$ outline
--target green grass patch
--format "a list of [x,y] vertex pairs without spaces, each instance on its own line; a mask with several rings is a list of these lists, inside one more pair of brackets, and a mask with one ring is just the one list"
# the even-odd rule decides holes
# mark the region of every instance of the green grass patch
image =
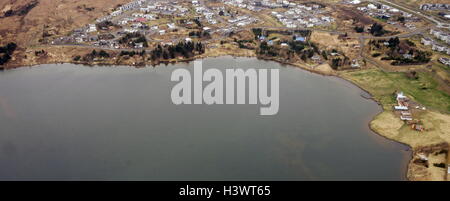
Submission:
[[345,72],[343,76],[355,82],[363,88],[372,93],[374,97],[382,103],[386,108],[390,108],[395,102],[393,94],[396,91],[403,91],[407,96],[424,105],[440,111],[450,112],[450,95],[438,89],[438,85],[437,81],[433,79],[431,73],[425,72],[418,72],[418,79],[413,79],[409,78],[403,73],[390,73],[375,69],[368,70],[364,70],[355,72]]

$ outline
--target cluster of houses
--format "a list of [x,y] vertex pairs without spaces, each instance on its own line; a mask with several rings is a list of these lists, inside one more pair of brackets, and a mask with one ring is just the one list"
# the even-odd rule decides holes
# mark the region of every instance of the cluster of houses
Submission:
[[[168,30],[176,29],[176,25],[173,23],[167,23],[167,27],[160,27],[156,25],[150,27],[145,23],[158,19],[157,15],[184,16],[189,12],[189,9],[184,7],[176,1],[172,1],[140,0],[135,0],[117,8],[108,15],[97,19],[95,24],[89,24],[81,28],[74,30],[70,36],[66,36],[55,39],[51,44],[77,44],[88,43],[94,46],[99,46],[120,49],[118,42],[116,40],[118,35],[130,33],[157,34],[163,35]],[[106,27],[99,25],[107,21],[111,23],[122,26],[120,30],[115,33],[108,34],[110,37],[102,37],[103,34],[99,34],[98,30]],[[137,48],[142,48],[141,44],[137,43]]]
[[59,37],[55,39],[50,43],[54,45],[73,44],[90,43],[95,46],[102,46],[110,48],[118,48],[118,43],[112,39],[115,39],[115,36],[111,34],[92,35],[87,32],[90,26],[88,24],[88,26],[81,28],[73,30],[72,34],[69,36],[65,36]]
[[262,10],[268,8],[272,9],[277,8],[287,7],[291,5],[291,6],[296,4],[292,3],[288,2],[290,1],[284,1],[258,0],[222,0],[223,2],[224,3],[232,6],[246,9],[257,12]]
[[[213,25],[218,23],[217,19],[219,19],[219,15],[227,16],[231,16],[230,15],[229,13],[225,11],[225,7],[215,7],[211,9],[204,6],[200,4],[197,0],[193,0],[192,2],[194,9],[198,14],[202,14],[204,18],[208,23]],[[250,24],[255,23],[259,20],[258,19],[254,17],[246,15],[239,15],[241,16],[236,16],[231,19],[228,20],[228,24],[229,23],[233,26],[245,26]],[[243,1],[226,1],[223,3],[228,4],[234,6],[246,5],[248,4],[243,4]],[[240,3],[235,3],[238,2]]]
[[399,14],[407,18],[412,17],[412,14],[405,12],[393,7],[383,4],[379,4],[369,3],[367,6],[363,7],[358,7],[357,9],[361,11],[366,12],[371,16],[374,17],[378,17],[384,19],[388,19],[395,15]]
[[86,30],[87,33],[97,32],[97,26],[94,24],[89,24]]
[[426,4],[421,4],[420,7],[421,10],[450,10],[450,4],[432,4],[428,3]]
[[132,17],[124,17],[117,21],[117,24],[122,26],[127,25],[128,25],[128,28],[125,28],[124,31],[130,33],[138,32],[140,28],[141,29],[146,28],[146,26],[147,25],[143,24],[149,21],[157,19],[156,18],[156,16],[152,14],[134,13],[130,16]]
[[296,4],[298,3],[287,1],[289,0],[222,0],[224,3],[233,6],[250,10],[251,11],[257,12],[262,10],[265,9],[288,8],[292,8],[298,5]]
[[[288,47],[289,45],[289,44],[284,42],[280,43],[280,38],[272,39],[268,39],[268,37],[262,35],[258,37],[259,41],[263,42],[264,40],[270,46],[272,46],[276,44],[280,44],[281,47]],[[306,42],[307,40],[307,38],[303,36],[295,35],[293,37],[293,41],[300,42]]]
[[[144,23],[154,20],[157,18],[156,14],[168,15],[173,16],[182,16],[186,15],[189,11],[189,9],[177,4],[177,2],[156,1],[152,0],[136,0],[119,7],[109,15],[96,19],[97,23],[99,23],[106,21],[112,21],[117,24],[123,26],[129,25],[128,27],[124,28],[124,32],[129,33],[135,33],[141,31],[138,29],[147,28]],[[113,21],[113,17],[117,17],[121,15],[124,15],[114,20]],[[97,32],[93,28],[90,32]],[[133,12],[130,16],[129,12]]]
[[217,24],[218,22],[216,19],[216,13],[212,10],[200,4],[199,1],[195,0],[194,0],[190,3],[192,3],[193,7],[197,14],[201,14],[204,18],[210,24]]
[[446,42],[446,43],[450,45],[450,33],[439,30],[433,29],[431,29],[430,32],[430,34],[434,35],[437,38],[441,40]]
[[[412,114],[410,110],[409,98],[406,96],[405,96],[403,92],[399,92],[395,94],[397,95],[396,96],[397,104],[399,105],[394,106],[394,109],[399,112],[400,112],[400,119],[403,121],[412,122],[411,125],[412,129],[419,131],[424,131],[424,127],[421,124],[413,122],[413,118]],[[425,107],[420,108],[419,106],[416,106],[416,109],[420,109],[425,110]]]
[[[421,43],[426,46],[432,46],[432,50],[440,52],[445,53],[448,55],[450,55],[450,49],[448,46],[440,44],[432,39],[427,37],[425,37],[421,39]],[[430,34],[444,42],[445,42],[450,45],[450,33],[434,29],[430,29]]]
[[298,27],[304,27],[309,25],[309,27],[314,26],[314,24],[322,24],[322,22],[320,21],[329,22],[333,21],[331,17],[327,17],[322,19],[320,18],[313,19],[309,22],[309,18],[313,18],[314,11],[320,10],[321,6],[317,4],[308,5],[302,4],[297,3],[286,0],[222,0],[224,4],[249,10],[254,12],[258,12],[262,10],[267,9],[285,8],[290,9],[285,13],[280,13],[272,14],[276,17],[284,24],[291,27],[296,27],[297,19],[299,20]]
[[[216,24],[217,13],[224,10],[225,8],[214,10],[208,8],[198,1],[182,1],[138,0],[134,0],[117,8],[106,16],[98,18],[95,23],[87,25],[73,31],[71,35],[58,38],[51,42],[56,45],[67,44],[87,44],[95,46],[99,46],[118,49],[120,46],[116,40],[122,35],[129,33],[141,33],[145,35],[152,35],[156,34],[163,35],[170,30],[174,30],[178,28],[175,23],[170,22],[165,25],[152,25],[147,23],[165,16],[187,16],[190,12],[189,3],[192,2],[193,9],[197,14],[201,14],[211,24]],[[244,26],[256,21],[250,17],[246,16],[237,20],[235,25]],[[119,25],[118,30],[110,31],[109,35],[113,37],[100,37],[100,30],[109,30],[110,25]],[[206,32],[210,27],[202,27]],[[185,24],[194,24],[190,21]],[[137,49],[141,45],[137,43]]]
[[120,15],[124,12],[130,10],[135,9],[139,7],[145,3],[147,1],[145,0],[136,0],[121,6],[116,9],[117,10],[113,12],[109,15],[99,18],[96,20],[97,22],[98,23],[109,20],[116,16]]
[[176,2],[153,2],[155,3],[149,4],[145,7],[141,7],[140,10],[141,12],[148,13],[156,13],[166,15],[168,15],[183,16],[187,14],[189,10],[189,9],[177,4]]
[[[450,11],[450,4],[423,4],[419,6],[421,10],[430,11]],[[450,15],[449,12],[445,13],[444,12],[440,12],[440,15],[447,19],[450,19]]]
[[279,12],[273,11],[272,14],[275,17],[285,26],[289,28],[307,28],[317,26],[326,26],[331,24],[335,19],[330,16],[326,16],[322,6],[317,4],[310,4],[306,5],[300,4],[296,4],[290,7],[286,12]]
[[[414,29],[416,28],[414,24],[411,23],[413,22],[421,20],[420,19],[416,17],[415,18],[412,14],[384,4],[376,3],[370,3],[366,6],[358,7],[357,9],[370,16],[376,18],[380,19],[385,20],[390,24],[399,24],[396,20],[399,17],[403,17],[404,21],[404,26],[405,26],[409,29]],[[395,15],[397,18],[394,18]]]
[[395,108],[393,109],[400,111],[408,111],[409,109],[409,102],[408,104],[409,99],[402,93],[404,92],[399,92],[396,94],[396,98],[398,105],[393,107]]
[[243,16],[238,16],[232,19],[229,19],[228,21],[229,23],[239,27],[246,26],[250,24],[255,23],[259,20],[258,19],[247,15],[241,15]]

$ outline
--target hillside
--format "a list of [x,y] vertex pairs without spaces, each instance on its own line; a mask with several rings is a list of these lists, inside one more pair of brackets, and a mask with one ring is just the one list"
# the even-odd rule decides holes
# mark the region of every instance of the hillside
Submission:
[[43,41],[43,37],[52,37],[66,34],[71,30],[91,22],[97,18],[105,14],[110,11],[118,5],[128,2],[130,0],[40,0],[2,0],[0,3],[0,45],[5,45],[10,42],[14,42],[19,46],[14,55],[14,60],[22,58],[27,49],[37,46]]

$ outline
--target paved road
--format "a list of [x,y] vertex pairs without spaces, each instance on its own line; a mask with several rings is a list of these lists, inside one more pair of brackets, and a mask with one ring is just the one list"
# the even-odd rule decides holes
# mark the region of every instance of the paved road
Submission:
[[440,21],[431,16],[422,13],[422,12],[414,10],[411,9],[398,4],[390,1],[382,0],[369,0],[369,2],[372,2],[386,4],[391,6],[396,7],[409,12],[416,15],[426,19],[434,23],[439,27],[445,27],[449,29],[450,29],[450,25],[446,23],[443,23]]
[[421,34],[429,29],[430,29],[431,26],[427,26],[429,27],[426,27],[409,32],[391,36],[383,36],[379,37],[371,36],[360,36],[359,39],[360,46],[359,57],[364,59],[365,61],[370,63],[377,67],[381,70],[387,72],[391,72],[379,66],[381,65],[376,61],[372,59],[370,55],[364,55],[363,50],[364,52],[365,44],[365,40],[368,39],[388,39],[396,37],[401,38],[407,38],[416,35]]
[[368,39],[379,39],[377,40],[385,39],[389,39],[397,37],[400,38],[407,38],[415,35],[422,34],[434,26],[428,26],[426,27],[425,27],[408,32],[390,36],[378,36],[380,37],[374,36],[360,36],[358,40],[359,40],[360,46],[360,51],[359,56],[361,57],[365,57],[363,56],[363,52],[365,45],[365,40]]
[[296,28],[280,27],[269,27],[263,26],[265,27],[258,27],[256,28],[271,29],[275,29],[292,30],[306,30],[315,31],[326,32],[334,34],[345,34],[345,32],[342,32],[330,30],[321,29],[311,28]]

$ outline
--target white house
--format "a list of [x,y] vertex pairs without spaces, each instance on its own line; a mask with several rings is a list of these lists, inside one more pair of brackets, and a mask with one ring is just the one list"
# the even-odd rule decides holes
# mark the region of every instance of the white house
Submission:
[[421,40],[422,44],[426,45],[427,46],[432,44],[433,42],[433,40],[429,38],[422,38]]
[[404,115],[400,116],[400,119],[406,121],[411,121],[414,119],[410,116],[402,116]]
[[96,32],[97,30],[96,25],[94,24],[89,24],[88,27],[87,32]]
[[175,29],[176,27],[177,26],[173,23],[171,23],[167,24],[168,28],[171,29]]
[[439,35],[439,39],[440,39],[450,44],[450,34],[448,33],[441,33],[440,37]]
[[406,106],[394,106],[395,111],[396,110],[403,111],[407,111],[408,109],[408,107]]
[[403,92],[399,92],[398,94],[397,92],[396,100],[398,101],[407,99],[407,95],[406,97]]
[[135,48],[143,48],[144,47],[144,43],[135,43]]
[[399,9],[393,8],[388,11],[395,13],[399,12]]
[[146,14],[142,16],[148,20],[154,20],[155,18],[155,16],[151,14]]
[[128,24],[129,21],[126,19],[124,19],[118,22],[119,25],[124,25]]
[[130,33],[134,33],[138,32],[138,30],[136,29],[129,28],[131,29],[124,29],[125,32]]
[[443,57],[439,59],[439,63],[440,62],[445,65],[450,66],[450,59],[449,58],[445,58]]
[[79,37],[75,38],[75,39],[77,43],[82,43],[83,42],[83,38],[82,37]]
[[368,3],[367,8],[372,9],[378,9],[376,8],[378,7],[373,4],[369,4]]
[[133,13],[132,16],[135,17],[142,17],[145,15],[142,13]]
[[119,15],[123,13],[122,12],[121,10],[118,10],[113,12],[112,11],[111,16],[115,16],[114,17]]
[[432,49],[433,50],[441,52],[446,51],[446,47],[438,44],[433,44]]
[[140,11],[146,13],[151,11],[151,9],[147,7],[143,7],[145,8],[140,8]]

